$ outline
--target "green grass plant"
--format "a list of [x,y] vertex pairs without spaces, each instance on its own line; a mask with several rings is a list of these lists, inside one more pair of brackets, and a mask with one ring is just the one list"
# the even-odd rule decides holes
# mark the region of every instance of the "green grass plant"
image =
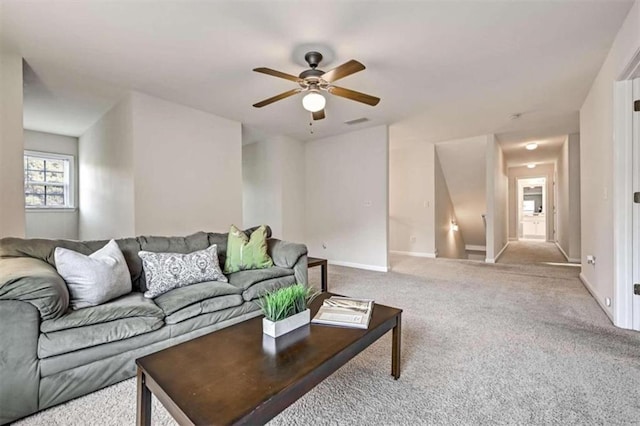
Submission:
[[302,284],[295,284],[295,285],[268,292],[260,296],[257,302],[266,318],[271,321],[276,322],[306,310],[309,304],[318,293],[318,292]]

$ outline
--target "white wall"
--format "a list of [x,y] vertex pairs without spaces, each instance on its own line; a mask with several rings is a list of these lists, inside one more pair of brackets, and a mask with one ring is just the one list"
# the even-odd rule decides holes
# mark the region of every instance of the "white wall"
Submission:
[[242,147],[240,123],[215,116],[205,112],[135,92],[132,96],[134,173],[135,191],[135,233],[139,235],[186,235],[200,230],[226,232],[232,223],[239,226],[242,222]]
[[434,207],[435,193],[434,170],[435,145],[425,142],[404,142],[390,141],[389,150],[389,242],[390,250],[395,252],[410,253],[421,256],[436,257],[436,240],[434,230]]
[[269,224],[275,237],[290,241],[304,242],[305,198],[305,147],[304,143],[285,136],[278,136],[247,145],[242,146],[243,200],[244,228],[264,224]]
[[569,235],[569,223],[570,219],[569,198],[569,141],[567,136],[559,152],[556,164],[557,168],[557,178],[556,182],[557,198],[556,213],[557,211],[557,226],[555,240],[567,256],[570,248]]
[[284,137],[281,144],[283,149],[282,154],[283,185],[282,198],[282,205],[283,229],[282,238],[289,241],[300,242],[305,242],[305,217],[306,189],[305,164],[306,160],[305,153],[305,144],[296,140]]
[[546,184],[545,217],[547,229],[547,241],[554,241],[553,234],[553,230],[554,192],[553,185],[555,169],[554,164],[551,163],[547,164],[538,164],[535,169],[530,169],[525,166],[519,167],[511,167],[507,169],[508,181],[508,236],[510,240],[518,240],[518,230],[520,225],[518,221],[518,202],[517,179],[520,178],[546,177]]
[[[594,82],[580,110],[580,131],[581,195],[581,249],[583,266],[581,278],[608,315],[612,317],[616,302],[615,295],[614,253],[613,236],[613,169],[614,161],[613,98],[614,84],[640,47],[640,2],[636,1],[616,37],[607,57]],[[585,259],[587,255],[594,255],[597,260],[596,265],[587,265]],[[611,306],[606,306],[605,298],[612,299]]]
[[[26,209],[26,238],[79,239],[78,208],[71,209]],[[24,146],[25,150],[71,155],[74,159],[74,173],[73,177],[75,190],[74,197],[77,206],[78,194],[78,138],[35,131],[24,130]]]
[[23,92],[22,69],[22,56],[1,49],[0,54],[0,237],[12,236],[19,237],[25,237],[24,175],[23,164]]
[[197,110],[138,93],[133,93],[108,112],[79,139],[80,193],[80,239],[98,239],[142,235],[184,235],[198,231],[227,231],[232,223],[240,225],[242,220],[241,124]]
[[495,262],[508,242],[508,231],[507,204],[508,182],[506,174],[504,155],[502,150],[494,135],[488,135],[487,140],[486,158],[487,176],[486,192],[487,200],[487,211],[486,220],[487,224],[486,237],[486,261],[491,263]]
[[568,140],[569,153],[568,158],[569,176],[569,252],[567,252],[570,261],[579,263],[581,258],[581,206],[580,157],[580,134],[570,134]]
[[438,154],[434,152],[434,184],[435,188],[434,205],[435,210],[434,215],[434,220],[435,246],[439,257],[452,258],[468,258],[465,248],[465,242],[461,232],[452,230],[451,225],[452,221],[457,222],[454,206],[451,200],[446,181],[439,159]]
[[481,215],[487,212],[486,197],[487,151],[487,139],[494,136],[483,135],[475,137],[444,142],[436,144],[436,148],[438,155],[447,184],[451,199],[453,203],[461,233],[467,245],[482,246],[486,245],[486,238],[485,227]]
[[271,227],[273,235],[279,238],[282,234],[282,189],[278,159],[274,158],[275,154],[269,141],[265,141],[242,146],[243,201],[243,212],[244,228],[266,224]]
[[132,101],[129,95],[109,111],[79,138],[79,236],[80,240],[117,238],[135,236],[134,201],[134,177]]
[[388,200],[388,130],[386,126],[378,126],[341,135],[308,142],[306,146],[306,241],[311,255],[326,258],[335,263],[379,270],[387,270]]
[[560,151],[557,163],[557,205],[558,225],[556,231],[556,241],[570,262],[580,262],[581,255],[580,250],[580,225],[581,221],[580,202],[580,134],[570,134],[566,139]]

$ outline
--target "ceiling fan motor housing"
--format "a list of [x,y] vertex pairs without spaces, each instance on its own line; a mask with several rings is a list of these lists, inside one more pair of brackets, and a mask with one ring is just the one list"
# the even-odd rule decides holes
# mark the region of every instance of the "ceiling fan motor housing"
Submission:
[[315,51],[311,51],[305,54],[305,60],[309,65],[311,68],[315,69],[319,64],[322,61],[323,57],[321,53]]

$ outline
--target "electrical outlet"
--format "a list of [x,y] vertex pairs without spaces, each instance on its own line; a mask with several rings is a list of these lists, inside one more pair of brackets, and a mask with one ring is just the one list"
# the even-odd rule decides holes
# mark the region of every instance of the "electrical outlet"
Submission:
[[322,248],[325,249],[327,249],[327,245],[324,241],[322,244]]

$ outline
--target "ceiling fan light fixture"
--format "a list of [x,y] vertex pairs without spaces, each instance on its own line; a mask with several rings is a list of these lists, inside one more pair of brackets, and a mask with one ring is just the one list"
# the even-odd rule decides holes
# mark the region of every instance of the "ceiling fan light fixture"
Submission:
[[534,150],[538,148],[538,144],[536,143],[529,143],[525,145],[525,148],[528,150]]
[[316,91],[311,91],[303,97],[302,102],[304,108],[308,111],[312,112],[316,112],[320,111],[324,109],[326,104],[326,99],[321,94]]

